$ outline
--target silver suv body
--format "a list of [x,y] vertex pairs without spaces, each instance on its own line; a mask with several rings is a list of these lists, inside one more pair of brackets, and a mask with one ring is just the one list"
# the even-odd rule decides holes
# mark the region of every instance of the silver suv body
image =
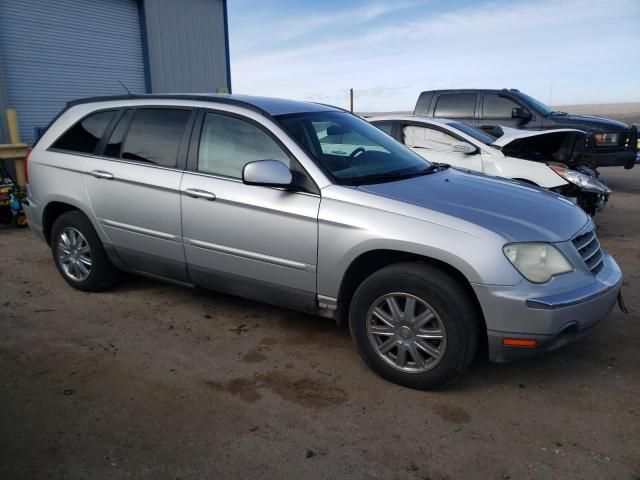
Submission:
[[[486,334],[491,360],[504,361],[553,349],[583,334],[612,311],[622,282],[621,272],[613,258],[599,246],[592,221],[582,210],[556,194],[533,187],[429,163],[363,120],[342,110],[318,104],[246,96],[178,95],[91,99],[70,103],[35,145],[28,160],[28,198],[24,205],[31,228],[50,244],[60,273],[73,287],[97,291],[110,285],[120,269],[189,285],[195,285],[327,316],[349,325],[361,355],[372,368],[387,379],[415,388],[438,387],[453,380],[465,370]],[[340,143],[352,147],[340,151]]]

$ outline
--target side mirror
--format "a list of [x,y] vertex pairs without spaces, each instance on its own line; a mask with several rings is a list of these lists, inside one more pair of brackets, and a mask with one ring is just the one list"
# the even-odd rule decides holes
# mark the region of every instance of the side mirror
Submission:
[[469,154],[473,154],[477,152],[477,148],[474,146],[468,143],[463,141],[458,141],[460,142],[453,143],[452,146],[452,151],[458,153]]
[[248,185],[279,187],[285,187],[290,186],[293,178],[290,170],[283,162],[276,160],[260,160],[247,163],[243,168],[242,177],[244,183]]
[[524,108],[520,107],[517,107],[512,109],[512,118],[522,119],[524,124],[532,119],[532,113]]

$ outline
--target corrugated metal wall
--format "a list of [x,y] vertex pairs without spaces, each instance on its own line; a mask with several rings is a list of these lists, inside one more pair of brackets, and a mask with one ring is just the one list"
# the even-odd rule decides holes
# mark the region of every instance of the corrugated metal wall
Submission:
[[145,81],[138,1],[132,0],[0,0],[0,59],[3,63],[4,82],[8,107],[18,110],[22,141],[33,142],[36,128],[46,126],[68,100],[89,96],[125,93],[117,80],[124,82],[132,92],[145,93]]
[[214,92],[219,88],[230,88],[228,80],[228,62],[225,17],[225,2],[221,0],[144,0],[144,10],[152,93],[188,92]]

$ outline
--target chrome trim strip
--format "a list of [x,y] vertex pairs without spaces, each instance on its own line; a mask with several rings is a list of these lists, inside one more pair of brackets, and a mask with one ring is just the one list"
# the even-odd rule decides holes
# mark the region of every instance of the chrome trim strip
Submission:
[[[184,175],[192,175],[219,180],[228,181],[238,183],[245,185],[242,179],[237,178],[218,175],[211,173],[189,170],[184,170]],[[276,190],[285,191],[290,194],[303,195],[320,198],[322,195],[308,192],[287,190],[286,188],[274,187],[264,187],[269,188]]]
[[132,232],[159,238],[176,242],[179,242],[179,237],[174,235],[141,227],[131,225],[110,220],[105,219],[101,219],[100,222],[103,226],[106,226]]
[[[240,179],[184,169],[165,167],[148,162],[141,162],[129,161],[117,158],[96,155],[50,148],[46,150],[57,153],[84,157],[99,160],[105,160],[113,162],[175,172],[185,174],[194,175],[244,184],[244,182]],[[308,192],[286,190],[285,188],[269,187],[270,188],[285,191],[291,194],[302,195],[321,198],[321,195]],[[44,164],[46,165],[85,174],[92,174],[82,169],[71,169],[51,164]],[[117,180],[129,183],[143,185],[147,186],[148,184],[120,178],[116,178]],[[179,190],[164,188],[165,190],[174,191]]]
[[[78,152],[64,150],[52,148],[51,147],[46,150],[56,153],[77,156],[99,160],[105,160],[117,163],[140,166],[157,169],[183,173],[183,169],[160,166],[160,165],[149,162],[142,162],[130,161],[118,158],[102,156],[93,154]],[[77,170],[83,173],[90,173],[83,170]]]
[[591,244],[594,240],[594,238],[597,242],[597,239],[595,233],[595,232],[592,231],[590,237],[585,241],[579,245],[575,245],[575,241],[574,239],[574,244],[576,247],[578,251],[579,251]]
[[589,266],[589,262],[595,257],[599,254],[600,254],[600,258],[598,258],[596,264],[600,262],[599,261],[603,256],[602,251],[600,247],[598,247],[590,254],[586,257],[583,258],[585,262],[590,269],[594,268],[591,266]]
[[217,252],[272,264],[303,271],[315,271],[315,267],[304,263],[267,255],[226,246],[203,241],[185,238],[185,245],[189,245]]

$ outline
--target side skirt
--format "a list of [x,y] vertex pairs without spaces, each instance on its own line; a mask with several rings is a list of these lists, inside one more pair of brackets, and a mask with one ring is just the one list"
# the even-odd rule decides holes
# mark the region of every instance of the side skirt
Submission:
[[328,297],[318,296],[314,293],[274,284],[225,272],[192,265],[185,266],[181,263],[121,248],[116,249],[111,245],[104,244],[104,248],[109,258],[115,266],[121,270],[158,280],[189,288],[198,287],[291,309],[332,319],[336,317],[336,300]]

